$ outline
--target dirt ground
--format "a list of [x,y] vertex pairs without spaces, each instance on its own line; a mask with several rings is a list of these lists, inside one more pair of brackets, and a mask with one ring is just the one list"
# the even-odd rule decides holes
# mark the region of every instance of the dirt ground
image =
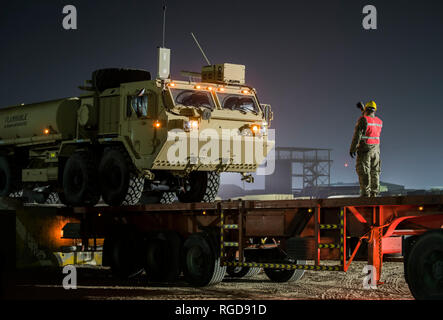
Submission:
[[4,290],[3,294],[6,299],[39,299],[69,299],[106,300],[213,300],[221,299],[240,300],[313,300],[317,299],[338,300],[406,300],[413,299],[403,276],[403,264],[399,262],[388,262],[384,264],[382,278],[385,283],[376,289],[363,289],[363,269],[366,263],[362,262],[354,262],[347,273],[341,272],[324,272],[307,271],[302,279],[296,282],[286,283],[271,283],[263,272],[251,278],[235,279],[226,277],[224,281],[216,286],[201,288],[189,287],[184,281],[171,285],[147,285],[144,276],[140,275],[130,280],[117,280],[112,277],[109,269],[101,267],[77,267],[77,277],[78,288],[74,290],[65,290],[62,286],[63,274],[61,269],[57,270],[33,272],[22,272],[15,275],[16,281]]

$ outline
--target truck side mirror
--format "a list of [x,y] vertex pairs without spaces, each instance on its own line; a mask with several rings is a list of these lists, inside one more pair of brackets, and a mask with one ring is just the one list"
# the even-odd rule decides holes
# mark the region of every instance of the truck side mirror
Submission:
[[264,115],[265,120],[267,123],[269,128],[271,122],[273,119],[273,114],[272,110],[271,105],[267,104],[261,104]]

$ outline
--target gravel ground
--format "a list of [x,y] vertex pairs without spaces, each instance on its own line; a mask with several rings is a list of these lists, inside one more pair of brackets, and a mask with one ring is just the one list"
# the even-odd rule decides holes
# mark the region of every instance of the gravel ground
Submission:
[[106,300],[213,300],[219,299],[246,300],[380,300],[408,300],[413,298],[403,277],[403,264],[398,262],[388,262],[384,264],[382,278],[385,283],[376,289],[363,289],[363,269],[366,263],[354,261],[347,273],[341,272],[322,272],[308,271],[300,281],[288,283],[271,283],[263,272],[251,278],[235,279],[227,278],[221,283],[213,287],[197,288],[190,287],[183,281],[169,285],[147,285],[142,274],[130,280],[117,280],[112,277],[109,269],[101,267],[78,267],[78,290],[66,290],[61,286],[64,275],[61,270],[42,270],[35,272],[23,271],[15,276],[17,280],[5,290],[4,294],[6,299],[69,299]]

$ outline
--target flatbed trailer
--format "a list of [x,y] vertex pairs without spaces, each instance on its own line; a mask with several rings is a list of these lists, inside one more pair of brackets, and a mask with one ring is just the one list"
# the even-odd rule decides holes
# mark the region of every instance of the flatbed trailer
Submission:
[[76,207],[20,206],[15,209],[17,214],[38,215],[42,213],[67,219],[62,228],[62,239],[80,239],[80,249],[84,251],[97,251],[97,244],[103,242],[103,265],[111,266],[113,272],[120,277],[128,277],[144,269],[151,282],[173,282],[182,272],[187,282],[194,286],[204,286],[213,285],[222,281],[226,273],[240,277],[261,267],[272,281],[281,282],[299,280],[305,271],[347,271],[353,260],[366,260],[372,271],[370,285],[375,286],[380,284],[383,262],[388,255],[403,256],[405,268],[405,277],[413,295],[418,299],[443,298],[443,196],[439,195],[394,197],[314,199],[310,200],[222,201],[211,203],[181,203],[115,207],[108,206]]

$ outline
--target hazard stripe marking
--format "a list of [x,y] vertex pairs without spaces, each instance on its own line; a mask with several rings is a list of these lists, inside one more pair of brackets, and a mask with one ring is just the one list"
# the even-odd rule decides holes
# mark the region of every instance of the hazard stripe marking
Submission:
[[321,228],[319,229],[338,229],[339,227],[339,225],[335,224],[322,224],[318,226]]
[[280,269],[286,269],[290,270],[297,269],[301,270],[324,271],[343,271],[343,267],[338,265],[336,266],[323,266],[309,265],[287,264],[283,264],[261,263],[250,263],[230,262],[223,262],[222,264],[223,266],[240,267],[253,267],[257,268]]
[[318,248],[324,248],[337,249],[341,247],[340,244],[320,244],[319,243]]

